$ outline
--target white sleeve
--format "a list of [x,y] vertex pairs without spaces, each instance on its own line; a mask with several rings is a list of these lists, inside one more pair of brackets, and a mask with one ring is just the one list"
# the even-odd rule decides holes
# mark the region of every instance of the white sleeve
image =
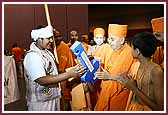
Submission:
[[26,71],[27,76],[28,74],[29,79],[34,81],[35,80],[43,76],[46,76],[45,67],[45,63],[41,56],[35,52],[31,52],[27,54],[24,60],[24,67]]

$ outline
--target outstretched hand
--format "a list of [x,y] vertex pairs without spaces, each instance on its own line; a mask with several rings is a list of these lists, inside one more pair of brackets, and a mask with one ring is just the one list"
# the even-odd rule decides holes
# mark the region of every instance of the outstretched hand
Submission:
[[95,74],[95,78],[101,79],[104,80],[108,80],[110,78],[110,74],[106,72],[96,72]]
[[136,87],[137,84],[135,80],[133,80],[131,76],[125,73],[120,73],[119,76],[121,76],[117,78],[117,81],[122,84],[129,89],[131,89],[135,87]]
[[111,79],[112,80],[118,80],[110,74],[110,73],[105,70],[106,69],[100,68],[104,71],[102,72],[97,72],[95,73],[95,77],[99,79],[107,80]]
[[77,77],[78,77],[85,73],[86,72],[86,68],[81,65],[82,64],[77,64],[77,65],[73,67],[68,71],[70,76],[74,78]]
[[104,69],[102,67],[103,72],[96,72],[95,75],[96,78],[106,80],[114,80],[122,84],[126,87],[130,89],[133,89],[131,88],[136,87],[136,81],[131,78],[131,76],[129,76],[129,75],[125,73],[121,73],[117,75],[112,75]]

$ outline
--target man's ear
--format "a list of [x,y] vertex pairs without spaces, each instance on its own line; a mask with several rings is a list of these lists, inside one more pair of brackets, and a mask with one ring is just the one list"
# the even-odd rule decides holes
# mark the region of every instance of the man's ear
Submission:
[[138,56],[142,53],[140,51],[137,47],[136,49],[136,53],[137,51]]
[[125,40],[125,38],[124,37],[120,38],[121,45],[122,44],[124,44]]

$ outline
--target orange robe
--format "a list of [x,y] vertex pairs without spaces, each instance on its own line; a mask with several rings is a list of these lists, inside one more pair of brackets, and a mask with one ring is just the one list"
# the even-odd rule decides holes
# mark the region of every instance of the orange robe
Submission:
[[92,46],[84,42],[81,43],[84,49],[87,54],[87,55],[91,55],[92,50],[93,50]]
[[[112,80],[102,80],[101,87],[102,88],[96,105],[95,108],[95,110],[100,111],[108,111],[106,110],[115,111],[115,110],[118,111],[125,110],[129,93],[129,90],[125,89],[124,86],[117,82]],[[117,51],[112,51],[110,54],[107,49],[105,54],[104,61],[102,59],[102,62],[104,62],[104,67],[107,71],[113,75],[116,75],[122,72],[128,72],[133,62],[133,58],[131,52],[131,47],[127,44],[125,42],[125,44],[121,49]]]
[[[65,72],[65,69],[73,66],[74,65],[74,61],[72,55],[72,53],[69,48],[67,44],[62,41],[61,42],[59,46],[57,46],[57,53],[59,62],[60,62],[58,66],[58,70],[62,72]],[[61,82],[61,86],[64,100],[65,99],[71,99],[70,91],[71,90],[66,87],[67,85],[67,80],[65,80]]]
[[164,61],[164,53],[163,46],[159,46],[159,48],[158,46],[155,52],[152,57],[153,62],[157,63],[159,65],[163,68],[164,68],[164,63],[163,65]]
[[[136,100],[135,95],[132,90],[131,92],[130,90],[129,97],[127,103],[127,105],[125,109],[127,111],[151,111],[151,110],[148,106],[139,104]],[[140,62],[136,60],[132,65],[129,71],[129,74],[134,80],[138,79],[137,78],[136,79],[138,71],[140,64]]]
[[[135,79],[136,79],[138,88],[147,96],[152,100],[154,100],[155,97],[153,91],[153,85],[151,84],[152,76],[151,78],[151,73],[152,69],[158,67],[160,68],[159,65],[158,65],[154,63],[152,64],[154,65],[151,65],[144,69],[146,71],[142,74],[141,75],[141,79],[136,78],[139,77],[138,76],[138,72],[140,64],[139,62],[139,64],[137,63],[134,67]],[[129,111],[152,111],[152,109],[144,103],[142,102],[144,101],[140,101],[140,103],[137,99],[136,95],[133,92],[133,95],[129,105],[127,109]]]
[[107,51],[109,52],[107,53],[111,53],[112,51],[112,50],[109,44],[104,44],[96,48],[93,46],[95,50],[94,50],[92,54],[94,57],[99,59],[100,63],[104,60],[104,56]]
[[[72,89],[72,93],[71,91],[72,96],[72,100],[71,107],[73,111],[88,111],[92,110],[91,98],[90,91],[88,90],[86,92],[85,88],[88,89],[86,88],[87,86],[88,88],[87,83],[81,83],[75,86],[75,83]],[[82,45],[86,53],[88,53],[88,51],[91,46],[84,42],[82,42]],[[77,62],[78,64],[78,61]]]
[[[132,79],[136,80],[137,73],[140,65],[140,62],[137,60],[135,60],[132,65],[128,73],[129,73],[129,74],[132,78]],[[133,91],[130,91],[129,96],[127,102],[127,104],[125,110],[127,111],[131,108],[127,108],[130,107],[131,101],[132,99],[134,94]]]
[[[93,57],[99,61],[99,69],[96,71],[101,71],[101,67],[104,67],[104,63],[103,65],[102,61],[104,58],[104,54],[105,56],[106,51],[111,52],[112,50],[109,44],[103,44],[100,46],[92,46],[94,50],[93,49],[92,56],[95,56]],[[92,102],[92,104],[94,107],[96,103],[100,93],[101,87],[100,89],[101,80],[98,79],[95,84],[95,90],[94,94],[93,92],[91,96],[92,100],[91,98]]]
[[87,52],[88,50],[88,44],[84,42],[82,42],[82,45],[85,51]]
[[23,76],[23,70],[21,58],[22,58],[22,49],[18,47],[14,47],[13,49],[12,47],[12,53],[14,56],[14,57],[16,64],[17,77],[19,78],[23,78],[24,74]]
[[16,57],[14,57],[16,62],[19,62],[21,59],[22,52],[21,48],[17,47],[13,47],[15,48],[12,48],[12,54]]

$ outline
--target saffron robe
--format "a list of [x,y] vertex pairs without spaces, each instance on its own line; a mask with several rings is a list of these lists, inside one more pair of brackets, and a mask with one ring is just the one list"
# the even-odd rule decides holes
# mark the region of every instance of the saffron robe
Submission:
[[[112,80],[102,80],[101,86],[101,90],[97,103],[95,107],[95,110],[100,111],[108,111],[106,110],[113,111],[118,111],[125,110],[129,93],[129,90],[124,88],[124,86],[117,82]],[[131,52],[131,47],[127,44],[125,43],[123,47],[120,49],[116,51],[112,51],[111,53],[107,52],[109,50],[106,50],[106,53],[104,59],[102,60],[102,64],[104,61],[104,69],[106,69],[109,73],[113,75],[117,75],[122,72],[124,72],[128,73],[129,70],[133,62],[133,58]]]
[[163,68],[164,68],[164,53],[163,46],[159,46],[159,48],[158,46],[155,52],[152,57],[153,62],[157,63],[159,65]]
[[[154,100],[155,96],[154,98],[154,92],[152,91],[154,91],[153,87],[154,89],[152,82],[151,83],[152,79],[151,72],[153,68],[155,68],[160,67],[157,64],[153,63],[153,64],[149,66],[144,69],[142,75],[141,73],[139,77],[138,78],[138,73],[139,67],[137,66],[133,69],[138,68],[135,70],[138,70],[133,72],[136,72],[136,76],[135,80],[136,78],[138,88],[146,95],[152,100]],[[140,101],[139,102],[135,94],[133,94],[133,96],[127,110],[130,111],[150,111],[153,110],[144,103],[145,102]]]
[[16,62],[22,61],[21,60],[22,51],[21,48],[17,47],[13,47],[15,48],[12,48],[12,53],[14,56]]
[[[72,53],[70,49],[67,44],[62,41],[61,42],[59,46],[57,46],[57,53],[59,62],[60,62],[58,66],[58,70],[61,72],[65,72],[65,69],[72,67],[74,65],[74,61],[72,55]],[[65,99],[69,99],[71,100],[70,88],[67,88],[67,80],[63,80],[65,81],[61,81],[61,88],[64,100]]]

